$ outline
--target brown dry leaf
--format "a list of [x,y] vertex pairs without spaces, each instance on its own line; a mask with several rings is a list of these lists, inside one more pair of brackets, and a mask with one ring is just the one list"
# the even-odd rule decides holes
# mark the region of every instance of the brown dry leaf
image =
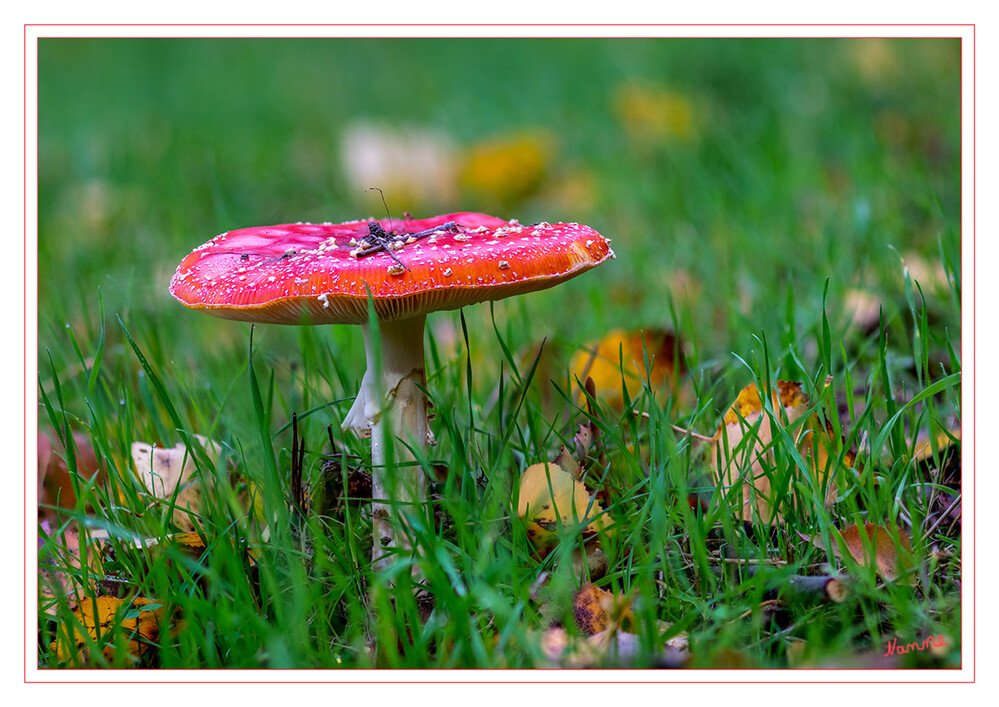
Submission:
[[528,468],[521,476],[518,504],[518,514],[526,523],[528,536],[541,556],[545,556],[558,544],[561,526],[574,527],[587,520],[583,534],[592,536],[609,525],[609,520],[596,501],[592,500],[585,486],[556,464],[537,464]]
[[[93,641],[103,642],[102,654],[109,660],[113,660],[116,652],[116,644],[126,640],[129,655],[136,659],[147,652],[158,639],[165,609],[160,601],[136,597],[132,600],[102,596],[84,599],[73,614],[77,622],[71,627],[60,627],[57,639],[50,644],[61,661],[70,661],[76,665],[90,664],[90,658],[85,649],[87,643],[80,625]],[[126,612],[119,618],[121,611]]]
[[581,579],[597,580],[605,576],[610,566],[610,559],[598,543],[587,543],[584,548],[574,547],[572,555],[572,561],[573,575]]
[[[761,521],[772,525],[784,522],[782,510],[771,507],[775,498],[786,496],[790,489],[774,490],[767,472],[774,467],[772,423],[785,428],[796,440],[796,447],[805,460],[818,490],[825,487],[838,446],[833,440],[831,426],[827,421],[824,426],[818,415],[814,414],[802,424],[794,424],[808,412],[809,399],[797,382],[778,381],[773,392],[773,406],[778,416],[777,420],[765,418],[761,399],[755,384],[746,385],[728,411],[712,440],[712,460],[715,464],[719,483],[727,489],[742,480],[742,502],[740,516],[745,521]],[[825,503],[834,503],[837,493],[835,483],[829,483]],[[855,456],[849,452],[844,456],[844,463],[851,466]]]
[[[46,506],[56,506],[62,508],[75,508],[77,504],[73,484],[66,461],[66,453],[60,438],[54,432],[39,430],[37,442],[38,448],[38,509],[39,517],[54,519],[55,511]],[[73,437],[75,449],[77,472],[81,477],[89,480],[96,475],[103,479],[105,472],[103,464],[98,460],[89,436],[75,431]]]
[[576,480],[581,480],[587,455],[595,440],[594,427],[590,424],[580,424],[578,430],[573,439],[573,451],[563,444],[558,455],[552,462],[572,475]]
[[[183,531],[193,531],[195,527],[191,516],[198,514],[200,503],[200,490],[197,482],[191,482],[197,469],[193,457],[182,442],[171,448],[157,448],[142,442],[134,442],[131,449],[133,462],[138,476],[148,492],[160,499],[171,500],[177,491],[173,520],[174,524]],[[195,435],[213,462],[217,462],[218,457],[221,453],[221,446],[202,437]]]
[[[570,364],[572,375],[584,382],[589,376],[594,381],[597,398],[617,411],[623,409],[622,377],[630,398],[636,395],[647,381],[653,391],[674,395],[680,394],[680,380],[686,372],[682,342],[673,332],[652,328],[647,330],[637,331],[613,330],[599,341],[585,346],[572,357]],[[646,355],[651,369],[646,373]]]
[[[910,539],[904,530],[897,529],[898,545],[893,538],[894,534],[888,528],[865,521],[863,528],[858,524],[849,526],[839,533],[842,542],[855,560],[863,566],[870,566],[872,559],[879,575],[886,581],[894,581],[900,574],[907,575],[912,567],[912,551]],[[840,543],[833,542],[833,552],[840,557],[842,552]],[[871,558],[865,546],[865,536],[874,553],[875,557]]]

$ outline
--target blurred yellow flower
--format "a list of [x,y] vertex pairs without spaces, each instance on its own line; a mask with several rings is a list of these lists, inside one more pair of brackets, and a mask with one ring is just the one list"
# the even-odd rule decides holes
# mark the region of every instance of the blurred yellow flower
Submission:
[[464,158],[461,173],[461,184],[467,190],[501,207],[509,207],[537,193],[544,182],[554,150],[551,137],[542,131],[517,133],[495,137],[473,146]]
[[889,78],[896,74],[899,68],[900,62],[893,40],[881,38],[863,38],[852,40],[845,45],[849,59],[861,77],[868,82],[877,83]]
[[551,207],[561,212],[573,214],[573,220],[581,219],[583,215],[591,213],[598,198],[597,179],[590,170],[577,166],[571,170],[567,170],[561,177],[557,177],[549,181],[544,190],[543,196]]
[[692,101],[688,97],[676,92],[659,86],[632,84],[625,84],[617,88],[614,98],[615,113],[628,134],[634,139],[642,142],[653,141],[673,140],[688,141],[696,137],[695,112]]

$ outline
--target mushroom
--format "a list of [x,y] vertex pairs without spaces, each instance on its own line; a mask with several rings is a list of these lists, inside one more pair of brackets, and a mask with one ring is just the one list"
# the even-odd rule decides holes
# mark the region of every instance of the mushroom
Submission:
[[[388,566],[391,548],[410,549],[409,538],[392,525],[389,504],[420,504],[426,500],[426,480],[418,464],[387,466],[386,445],[390,437],[404,443],[396,457],[416,461],[410,450],[423,450],[433,440],[427,422],[424,332],[426,314],[548,288],[569,279],[614,257],[606,239],[586,225],[539,223],[527,226],[478,213],[458,213],[430,218],[317,224],[302,223],[240,229],[223,233],[193,251],[180,264],[170,284],[170,293],[186,306],[226,319],[277,324],[360,324],[363,330],[367,364],[357,396],[341,426],[371,440],[375,569]],[[377,334],[369,325],[369,302],[377,321]]]

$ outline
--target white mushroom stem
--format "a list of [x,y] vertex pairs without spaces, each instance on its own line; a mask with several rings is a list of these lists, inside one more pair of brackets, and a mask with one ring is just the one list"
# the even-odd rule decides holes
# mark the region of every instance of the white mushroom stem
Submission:
[[[380,337],[376,337],[367,325],[363,326],[367,368],[357,396],[341,425],[344,430],[351,429],[361,437],[371,437],[372,465],[373,569],[380,570],[390,565],[393,549],[404,551],[412,549],[407,534],[393,519],[393,505],[399,516],[418,513],[427,498],[426,478],[407,446],[424,451],[431,438],[428,431],[426,398],[422,388],[426,386],[424,343],[425,314],[407,319],[379,322]],[[386,443],[391,438],[395,463],[388,465]],[[381,377],[376,358],[379,340],[381,353]]]

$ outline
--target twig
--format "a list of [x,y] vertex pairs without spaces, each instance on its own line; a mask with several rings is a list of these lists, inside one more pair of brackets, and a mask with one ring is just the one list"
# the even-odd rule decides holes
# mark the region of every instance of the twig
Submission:
[[409,271],[409,269],[394,252],[390,245],[391,241],[389,240],[388,235],[380,225],[373,221],[368,223],[369,231],[369,235],[365,238],[370,238],[375,240],[377,244],[369,245],[363,249],[359,249],[352,251],[355,257],[361,257],[384,249],[395,261],[407,271]]
[[769,599],[761,602],[757,605],[744,612],[737,617],[729,621],[729,624],[731,624],[749,617],[756,611],[768,607],[777,605],[781,602],[777,599]]
[[959,492],[952,503],[942,512],[932,526],[925,532],[923,538],[927,537],[935,531],[938,526],[942,523],[942,521],[948,517],[950,513],[961,500],[963,492]]
[[803,598],[818,598],[830,601],[834,603],[842,603],[851,593],[846,583],[834,576],[818,576],[790,575],[780,589],[780,594]]
[[[392,243],[407,243],[411,240],[418,240],[444,231],[453,232],[458,230],[457,222],[451,221],[433,228],[414,233],[392,234],[387,233],[378,223],[373,221],[368,224],[370,234],[359,242],[360,247],[355,252],[357,257],[363,257],[384,250],[394,256]],[[369,238],[373,239],[375,243],[364,242]]]
[[[697,433],[674,424],[671,424],[672,429],[677,432],[681,433],[685,436],[689,436],[695,439],[707,442],[715,441],[715,437],[710,437]],[[641,412],[637,410],[633,412],[636,416],[640,416],[645,419],[652,419],[648,412]]]

